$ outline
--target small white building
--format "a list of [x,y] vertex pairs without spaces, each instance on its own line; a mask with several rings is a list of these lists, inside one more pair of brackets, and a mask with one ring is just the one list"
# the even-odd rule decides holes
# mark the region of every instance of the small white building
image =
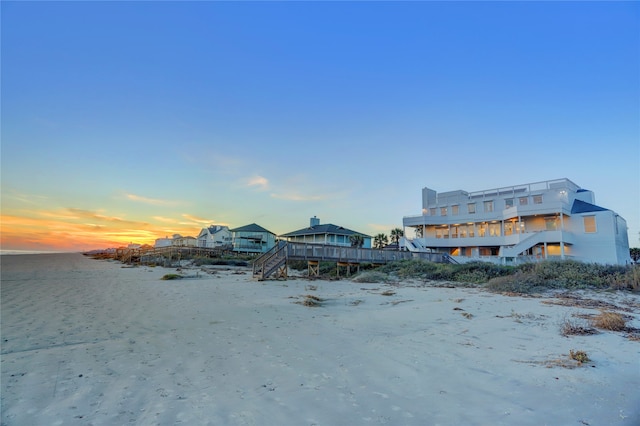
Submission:
[[159,238],[155,240],[155,242],[154,247],[157,248],[168,247],[172,246],[172,239],[167,236],[163,237],[165,238]]
[[425,187],[422,191],[422,214],[403,218],[404,234],[402,245],[410,251],[426,251],[446,253],[460,261],[485,260],[509,264],[555,258],[568,259],[605,264],[630,264],[629,246],[626,221],[612,210],[596,205],[594,192],[579,187],[567,178],[471,192],[459,190],[440,193]]
[[232,248],[232,234],[228,227],[229,226],[212,225],[202,229],[197,238],[197,246],[205,248]]
[[168,237],[156,239],[154,246],[155,248],[168,247],[197,247],[197,238],[190,236],[186,236],[184,237],[179,234],[174,234],[171,239]]

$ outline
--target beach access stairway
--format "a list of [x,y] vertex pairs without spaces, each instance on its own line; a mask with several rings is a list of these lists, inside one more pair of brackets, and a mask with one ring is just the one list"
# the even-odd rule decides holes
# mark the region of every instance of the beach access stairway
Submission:
[[518,257],[521,253],[538,244],[545,243],[548,232],[544,231],[536,231],[529,236],[522,240],[518,243],[512,246],[501,247],[499,255],[502,257]]
[[253,277],[262,280],[263,280],[274,274],[276,278],[287,278],[287,249],[286,251],[287,241],[279,241],[274,247],[257,257],[253,262]]

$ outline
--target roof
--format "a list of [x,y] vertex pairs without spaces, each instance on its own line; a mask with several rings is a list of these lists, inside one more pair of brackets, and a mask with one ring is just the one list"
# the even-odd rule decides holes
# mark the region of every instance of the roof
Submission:
[[232,232],[263,232],[271,234],[273,234],[273,232],[269,231],[266,229],[254,223],[252,223],[252,224],[233,229],[229,230]]
[[310,227],[309,227],[294,231],[281,235],[281,237],[289,237],[311,235],[324,235],[328,234],[335,235],[343,235],[348,236],[356,234],[366,237],[370,238],[370,236],[361,233],[339,226],[332,224],[322,224]]
[[585,213],[590,212],[605,211],[610,210],[590,203],[579,200],[574,200],[571,211],[571,214]]

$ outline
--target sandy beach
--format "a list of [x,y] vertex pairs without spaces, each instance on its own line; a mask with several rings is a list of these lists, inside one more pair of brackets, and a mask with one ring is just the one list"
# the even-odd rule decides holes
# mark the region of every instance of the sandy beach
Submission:
[[[559,297],[515,297],[493,294],[479,288],[447,288],[411,281],[387,284],[291,279],[284,281],[253,281],[248,268],[217,267],[208,272],[199,268],[185,271],[197,277],[173,281],[159,279],[176,269],[141,267],[127,268],[116,262],[95,260],[76,254],[1,256],[1,425],[369,425],[640,425],[640,343],[621,332],[601,331],[596,334],[564,337],[559,331],[563,322],[601,311],[597,307],[563,306]],[[628,326],[640,329],[640,295],[627,292],[582,291],[579,297],[607,302],[628,318]],[[580,365],[568,357],[571,350],[586,352],[590,360]],[[309,295],[321,300],[319,306],[305,306]]]

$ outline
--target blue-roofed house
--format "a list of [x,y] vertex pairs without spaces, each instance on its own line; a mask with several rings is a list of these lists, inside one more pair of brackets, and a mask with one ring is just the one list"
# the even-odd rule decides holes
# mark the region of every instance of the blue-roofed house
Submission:
[[363,248],[371,248],[371,236],[366,235],[343,227],[331,224],[320,224],[320,220],[314,216],[310,221],[310,226],[278,236],[290,242],[312,243],[319,244],[342,246],[348,247],[352,245],[350,237],[354,235],[361,235],[363,238]]
[[627,222],[611,209],[596,205],[594,192],[579,187],[567,178],[554,180],[469,192],[458,190],[440,193],[425,187],[422,191],[422,211],[420,215],[403,217],[404,236],[401,243],[407,250],[419,252],[423,251],[446,253],[459,262],[482,260],[511,264],[548,259],[568,259],[605,264],[630,264]]
[[243,253],[263,253],[274,247],[276,240],[276,235],[272,232],[254,223],[230,230],[232,234],[232,239],[233,251]]

